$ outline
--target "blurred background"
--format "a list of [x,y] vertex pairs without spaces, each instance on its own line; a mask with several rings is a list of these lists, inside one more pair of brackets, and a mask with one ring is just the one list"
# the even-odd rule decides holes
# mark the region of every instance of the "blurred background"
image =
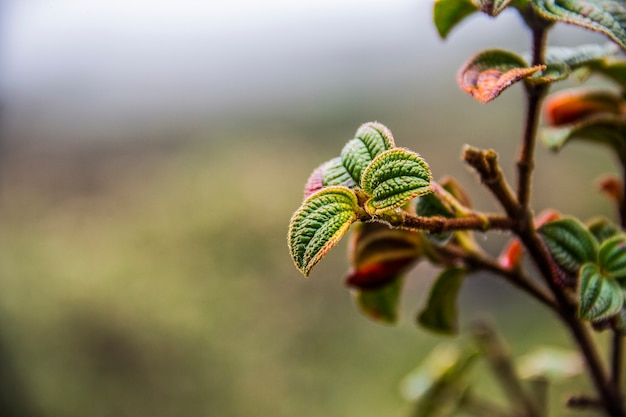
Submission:
[[[308,281],[302,278],[289,257],[286,241],[288,219],[301,202],[303,185],[314,166],[335,156],[361,123],[376,119],[391,128],[398,144],[419,151],[431,165],[435,178],[451,173],[472,192],[477,208],[497,211],[497,207],[460,160],[462,144],[496,148],[510,176],[522,120],[520,86],[515,86],[490,105],[480,105],[456,88],[456,71],[475,51],[494,46],[525,52],[529,41],[515,12],[506,12],[497,19],[476,16],[456,29],[445,43],[439,39],[431,18],[432,0],[265,0],[3,0],[0,13],[0,415],[6,416],[78,417],[163,416],[269,417],[404,416],[411,410],[398,393],[398,382],[443,339],[419,330],[413,321],[435,272],[422,264],[411,274],[403,300],[402,322],[395,328],[374,323],[359,314],[342,282],[347,266],[345,241],[320,263]],[[594,178],[615,168],[605,151],[577,143],[558,157],[539,148],[533,205],[538,210],[549,206],[586,218],[597,213],[613,216],[610,206],[593,189]],[[489,276],[467,279],[460,300],[463,327],[478,316],[492,316],[518,356],[536,345],[570,346],[550,314]],[[576,29],[558,27],[550,37],[555,45],[572,45],[605,40]],[[564,392],[585,390],[582,377],[552,389],[553,407],[560,410]],[[479,238],[490,252],[498,253],[506,237],[491,233]],[[499,397],[498,387],[486,382],[483,391]]]

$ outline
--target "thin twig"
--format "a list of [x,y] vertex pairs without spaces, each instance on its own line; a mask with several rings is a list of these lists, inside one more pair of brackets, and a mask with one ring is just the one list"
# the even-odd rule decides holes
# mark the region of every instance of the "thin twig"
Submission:
[[414,215],[407,212],[403,212],[398,216],[393,218],[383,219],[389,221],[393,226],[418,231],[426,231],[435,234],[439,234],[451,231],[468,230],[486,231],[494,229],[497,230],[511,230],[514,222],[509,218],[504,216],[489,214],[458,218],[447,218],[440,216],[427,217]]

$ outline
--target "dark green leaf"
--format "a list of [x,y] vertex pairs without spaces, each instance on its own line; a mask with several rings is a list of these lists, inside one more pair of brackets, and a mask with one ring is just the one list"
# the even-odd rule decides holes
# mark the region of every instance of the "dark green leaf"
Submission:
[[359,308],[363,314],[376,321],[389,324],[397,322],[402,283],[402,278],[398,277],[388,282],[384,285],[375,288],[359,289],[354,290],[356,301]]
[[443,271],[437,278],[431,289],[427,304],[423,310],[418,315],[417,320],[420,325],[427,329],[437,333],[450,334],[456,334],[458,331],[458,321],[457,298],[460,288],[465,276],[465,270],[459,268],[453,267]]
[[395,147],[394,139],[390,131],[382,124],[375,122],[369,122],[360,126],[356,133],[355,138],[349,141],[344,147],[341,152],[341,162],[343,166],[357,184],[361,183],[362,174],[365,169],[372,161],[376,157],[385,151]]
[[597,44],[587,44],[574,47],[548,47],[546,51],[545,60],[548,65],[553,64],[565,64],[572,70],[597,62],[601,62],[605,58],[618,54],[619,50],[613,43],[607,43],[603,45]]
[[366,204],[366,210],[374,216],[400,207],[412,199],[431,192],[431,174],[427,163],[417,154],[406,149],[399,148],[386,151],[376,157],[363,173],[361,185],[364,191],[371,197]]
[[626,49],[626,9],[623,0],[531,0],[531,4],[535,10],[540,16],[549,21],[560,22],[574,25],[604,34],[624,49]]
[[588,229],[596,239],[600,243],[622,232],[621,231],[620,228],[609,220],[603,217],[593,218],[587,225]]
[[[418,197],[416,201],[416,214],[426,217],[439,216],[449,218],[453,217],[451,210],[433,193]],[[452,236],[452,232],[448,232],[441,234],[437,234],[425,233],[426,236],[436,244],[444,244]]]
[[591,321],[599,321],[618,314],[621,310],[623,305],[624,299],[620,285],[616,280],[603,276],[598,266],[592,263],[585,263],[580,270],[578,294],[579,296],[579,306],[578,315],[583,319]]
[[587,262],[595,262],[598,247],[598,243],[593,236],[580,221],[572,217],[565,217],[558,220],[546,223],[539,228],[539,232],[551,254],[559,266],[568,273],[576,276],[581,266]]
[[447,36],[453,28],[468,16],[477,11],[478,9],[472,0],[435,0],[434,7],[434,21],[439,34],[442,38],[446,38]]
[[523,58],[513,53],[503,50],[495,49],[481,52],[470,59],[459,72],[457,79],[458,84],[463,91],[470,94],[477,100],[484,103],[488,102],[496,98],[500,93],[513,84],[537,72],[545,69],[545,66],[540,66],[528,67]]
[[614,278],[622,278],[626,277],[626,235],[620,234],[606,240],[602,243],[598,252],[598,263],[604,275]]
[[348,188],[336,186],[325,188],[308,197],[294,214],[289,224],[288,241],[290,250],[293,260],[297,267],[304,275],[308,276],[311,269],[321,258],[335,246],[357,218],[357,214],[360,209],[355,194]]
[[558,151],[567,143],[571,140],[576,139],[586,140],[592,143],[607,145],[613,149],[619,157],[626,156],[626,144],[624,135],[626,125],[623,117],[609,114],[601,114],[599,115],[586,118],[576,123],[560,127],[548,128],[543,128],[541,132],[541,137],[543,141],[551,150]]
[[395,280],[417,261],[422,253],[421,243],[422,239],[419,233],[406,230],[389,228],[386,224],[375,222],[358,223],[354,229],[349,250],[351,269],[346,280],[347,285],[354,288],[371,289],[384,285]]

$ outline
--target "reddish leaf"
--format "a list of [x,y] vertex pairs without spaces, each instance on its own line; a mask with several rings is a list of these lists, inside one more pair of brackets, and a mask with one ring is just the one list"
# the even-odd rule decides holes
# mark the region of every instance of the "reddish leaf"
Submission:
[[599,90],[580,89],[576,90],[566,90],[550,95],[546,100],[545,109],[545,113],[548,124],[552,126],[558,126],[577,122],[586,117],[600,113],[620,114],[623,101],[620,95],[611,91]]
[[459,85],[463,91],[470,94],[477,100],[484,103],[491,101],[501,94],[505,89],[517,82],[547,67],[539,66],[528,67],[524,60],[517,55],[507,51],[494,49],[484,51],[476,55],[467,62],[460,70],[457,79]]

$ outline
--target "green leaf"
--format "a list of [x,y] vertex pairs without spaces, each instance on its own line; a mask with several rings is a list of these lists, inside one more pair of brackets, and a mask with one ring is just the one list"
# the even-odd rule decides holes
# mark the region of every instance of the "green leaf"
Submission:
[[602,243],[598,252],[598,263],[604,275],[613,278],[622,278],[626,277],[626,235],[620,234],[606,240]]
[[374,216],[400,207],[412,199],[431,192],[431,173],[427,163],[416,153],[406,149],[399,148],[385,151],[375,158],[363,173],[361,184],[364,191],[371,197],[366,204],[366,210]]
[[472,95],[475,99],[481,102],[486,103],[494,99],[510,86],[515,83],[547,67],[541,66],[528,67],[523,58],[515,54],[508,51],[497,49],[482,51],[470,59],[461,69],[458,74],[457,81],[461,89],[467,93]]
[[468,16],[477,11],[479,9],[472,0],[435,0],[434,7],[434,21],[439,34],[442,38],[446,38],[452,29]]
[[458,331],[458,322],[457,299],[458,294],[465,276],[466,271],[461,268],[452,267],[445,270],[439,275],[431,289],[427,304],[423,310],[418,315],[417,320],[420,325],[427,329],[437,333],[448,334],[456,334]]
[[352,178],[342,163],[340,156],[324,163],[314,170],[307,182],[305,188],[305,198],[322,189],[329,186],[343,186],[351,189],[356,187],[357,183]]
[[604,217],[600,217],[590,220],[587,224],[588,229],[600,244],[606,240],[621,233],[621,229],[616,225],[612,222]]
[[385,224],[377,222],[370,222],[366,223],[357,223],[353,231],[349,249],[351,269],[346,279],[346,283],[349,287],[364,289],[373,289],[387,284],[406,272],[419,258],[422,254],[422,239],[419,233],[407,230],[392,228]]
[[556,263],[566,272],[572,275],[576,276],[581,266],[585,263],[595,261],[598,248],[598,244],[593,236],[580,221],[572,217],[565,217],[558,220],[546,223],[538,229],[540,234]]
[[461,400],[469,385],[468,377],[472,367],[478,358],[478,353],[474,350],[462,350],[452,344],[438,345],[419,366],[404,378],[401,384],[401,390],[403,395],[407,400],[416,402],[413,415],[421,417],[447,417],[456,411]]
[[540,16],[549,21],[560,22],[574,25],[604,34],[619,45],[621,48],[626,49],[626,32],[625,28],[626,20],[626,9],[622,0],[531,0],[532,6]]
[[591,321],[599,321],[615,315],[621,311],[624,300],[621,287],[617,281],[603,276],[598,266],[592,263],[585,263],[580,270],[578,294],[579,296],[579,307],[578,314],[580,318]]
[[541,132],[541,139],[551,150],[558,151],[570,141],[574,139],[585,140],[593,143],[606,145],[613,149],[619,157],[626,156],[626,144],[624,136],[626,129],[626,122],[623,117],[609,114],[599,114],[584,119],[576,123],[552,128],[543,128]]
[[360,209],[355,195],[350,189],[338,186],[323,189],[308,197],[294,214],[289,224],[288,241],[291,254],[296,266],[306,277],[317,262],[336,245],[352,224],[358,218],[357,214]]
[[[430,193],[417,198],[416,202],[415,211],[419,216],[428,217],[439,216],[447,218],[454,217],[451,211],[434,193]],[[448,232],[440,234],[434,234],[425,232],[424,235],[436,244],[445,244],[452,235],[452,232]]]
[[358,128],[354,139],[350,140],[344,147],[341,152],[341,161],[343,166],[356,183],[360,184],[363,172],[373,159],[385,151],[395,147],[394,139],[388,128],[381,124],[376,122],[370,122],[364,124]]
[[603,60],[591,66],[590,69],[591,71],[596,72],[604,76],[617,83],[622,89],[622,90],[626,90],[626,61],[622,60]]
[[587,44],[574,47],[548,47],[545,56],[545,60],[548,65],[553,64],[565,64],[572,70],[597,62],[601,61],[605,58],[618,54],[619,50],[613,43],[607,43],[605,44]]
[[399,304],[403,279],[400,277],[396,277],[392,281],[388,282],[383,286],[366,289],[358,289],[354,291],[355,298],[358,306],[362,313],[374,320],[382,323],[391,324],[396,323],[398,319]]
[[540,84],[547,84],[556,82],[564,80],[568,78],[572,71],[566,64],[560,63],[547,64],[544,69],[533,74],[529,77],[527,77],[527,80],[535,85]]

